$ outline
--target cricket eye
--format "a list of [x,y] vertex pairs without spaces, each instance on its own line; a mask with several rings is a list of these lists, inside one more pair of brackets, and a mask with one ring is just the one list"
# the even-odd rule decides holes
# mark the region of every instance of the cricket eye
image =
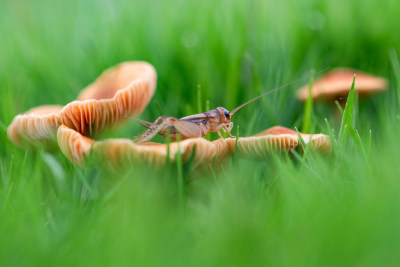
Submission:
[[225,110],[224,114],[227,119],[231,118],[230,117],[230,113],[226,111]]

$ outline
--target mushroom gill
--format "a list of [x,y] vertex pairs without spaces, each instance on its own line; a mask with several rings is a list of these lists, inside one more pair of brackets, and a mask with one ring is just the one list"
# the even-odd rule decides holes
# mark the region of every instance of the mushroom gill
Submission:
[[[237,145],[239,151],[242,156],[258,159],[263,159],[271,153],[279,153],[292,150],[299,145],[298,135],[296,131],[282,126],[275,126],[252,136],[239,138]],[[332,148],[330,139],[327,135],[321,134],[316,134],[314,135],[299,133],[307,145],[311,141],[311,150],[323,153],[330,153]],[[235,140],[231,138],[231,145],[235,150]]]
[[85,135],[93,135],[104,129],[130,117],[140,114],[148,104],[154,94],[156,85],[156,72],[154,68],[151,64],[144,62],[127,62],[107,70],[92,84],[82,92],[77,101],[74,101],[65,106],[60,113],[61,123]]
[[[311,147],[310,147],[312,151],[316,151],[322,153],[330,153],[332,150],[332,146],[331,142],[330,137],[324,134],[306,134],[299,132],[299,136],[300,135],[304,141],[307,146],[311,141]],[[299,139],[297,132],[291,129],[285,127],[279,126],[274,126],[259,133],[255,136],[280,136],[282,137],[289,136],[297,139],[297,143],[300,143],[298,139]]]
[[43,146],[48,147],[52,142],[53,144],[56,137],[56,131],[59,125],[59,114],[63,106],[55,105],[47,105],[33,108],[22,114],[16,116],[8,128],[8,138],[21,147],[25,142],[25,141],[35,146]]
[[57,131],[57,139],[59,147],[62,152],[71,162],[80,166],[84,166],[86,160],[89,155],[93,145],[95,141],[89,138],[84,136],[77,132],[61,124]]

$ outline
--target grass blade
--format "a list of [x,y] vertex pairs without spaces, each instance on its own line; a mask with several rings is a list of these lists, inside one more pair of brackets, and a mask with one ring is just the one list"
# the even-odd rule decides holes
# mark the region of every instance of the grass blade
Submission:
[[316,71],[312,70],[311,73],[308,90],[308,97],[305,104],[304,118],[303,122],[302,131],[305,133],[309,133],[311,125],[311,121],[313,105],[312,90],[314,80],[314,76],[315,72]]
[[156,107],[159,113],[159,116],[163,116],[164,114],[160,105],[158,101],[156,100],[154,100],[154,104]]
[[201,91],[201,87],[200,84],[198,84],[197,89],[197,101],[198,111],[196,112],[200,113],[203,112],[202,105]]
[[306,143],[302,136],[301,135],[297,128],[295,128],[297,133],[300,144],[300,146],[303,151],[303,159],[307,160],[308,162],[308,157],[311,150],[311,148],[312,142]]
[[334,102],[337,108],[340,113],[340,114],[343,118],[343,116],[344,111],[339,101],[338,100],[334,100],[336,101]]
[[398,57],[395,49],[393,48],[389,51],[389,55],[392,66],[393,71],[395,79],[396,84],[396,88],[397,102],[398,107],[400,107],[400,65]]
[[339,143],[343,142],[348,134],[349,129],[351,126],[352,117],[354,102],[354,93],[355,79],[356,75],[354,74],[352,85],[350,90],[348,96],[343,114],[342,120],[339,133]]
[[171,137],[170,139],[171,132],[170,128],[167,128],[166,137],[167,152],[166,159],[166,166],[169,170],[170,164],[170,149]]
[[178,140],[177,138],[178,146],[178,151],[176,152],[176,156],[177,174],[177,178],[178,200],[180,207],[183,208],[184,202],[184,187],[183,170],[182,159],[180,143],[180,135],[178,135]]

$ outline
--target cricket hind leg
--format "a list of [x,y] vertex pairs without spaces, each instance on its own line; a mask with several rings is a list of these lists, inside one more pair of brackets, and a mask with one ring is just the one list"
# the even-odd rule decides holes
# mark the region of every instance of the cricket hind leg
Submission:
[[[148,129],[147,131],[150,130],[150,131],[154,130],[157,126],[156,124],[146,121],[138,119],[135,120],[137,120],[139,124]],[[158,134],[165,138],[165,133],[161,132],[158,133]]]
[[[155,123],[147,123],[150,125],[145,125],[144,121],[138,123],[149,129],[144,132],[144,133],[132,141],[136,143],[141,143],[146,142],[150,140],[157,134],[167,126],[170,121],[175,119],[177,119],[172,117],[160,116],[153,122]],[[163,133],[160,134],[164,137]],[[161,120],[161,124],[157,124],[160,122]]]
[[172,117],[159,117],[154,123],[155,126],[160,120],[162,123],[148,130],[138,138],[133,141],[140,143],[145,142],[150,140],[157,134],[161,131],[166,131],[168,125],[173,126],[176,131],[180,134],[182,139],[200,137],[202,136],[202,130],[200,126],[194,122],[182,120]]

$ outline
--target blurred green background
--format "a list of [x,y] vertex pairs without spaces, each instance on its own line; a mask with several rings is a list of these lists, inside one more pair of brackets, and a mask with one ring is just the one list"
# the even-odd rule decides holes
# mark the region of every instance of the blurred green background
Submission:
[[[400,40],[398,19],[400,4],[396,1],[313,1],[309,0],[265,1],[185,1],[181,0],[127,1],[93,1],[85,0],[55,1],[1,0],[0,8],[0,264],[4,266],[83,265],[156,265],[169,266],[210,265],[339,266],[397,266],[400,259],[400,209],[399,125],[400,85]],[[132,166],[131,171],[110,173],[97,164],[81,169],[71,164],[59,151],[25,150],[18,148],[8,140],[6,130],[15,115],[35,106],[46,104],[67,104],[106,68],[127,60],[144,60],[154,64],[158,74],[157,94],[140,118],[151,121],[160,115],[156,103],[160,106],[164,115],[180,117],[220,106],[231,109],[262,92],[326,67],[351,67],[382,76],[389,80],[389,90],[381,95],[357,101],[353,111],[353,125],[358,134],[337,145],[332,156],[271,157],[261,163],[235,158],[226,166],[209,174],[183,173],[186,180],[184,203],[178,201],[176,169],[157,172],[142,166]],[[296,90],[308,81],[303,81],[264,98],[239,111],[232,120],[240,127],[240,136],[246,136],[276,125],[302,129],[304,106],[294,98]],[[313,107],[312,132],[328,133],[336,141],[340,124],[328,103],[318,103]],[[119,130],[106,132],[101,138],[114,137],[132,138],[144,130],[132,122]]]

